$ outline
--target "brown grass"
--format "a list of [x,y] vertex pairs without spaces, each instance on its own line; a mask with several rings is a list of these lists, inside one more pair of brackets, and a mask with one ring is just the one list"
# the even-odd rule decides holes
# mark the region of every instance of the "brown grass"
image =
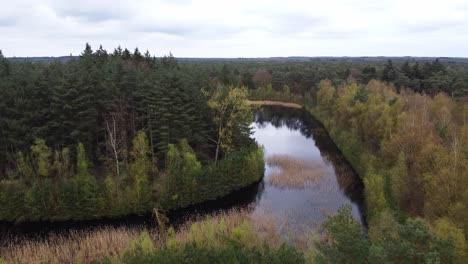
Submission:
[[[272,248],[278,248],[284,241],[285,237],[279,234],[287,232],[288,228],[287,218],[279,219],[267,210],[257,210],[253,212],[249,209],[222,211],[214,215],[195,218],[181,226],[176,232],[170,231],[165,236],[155,230],[149,230],[149,234],[155,248],[161,247],[163,245],[168,247],[182,245],[186,243],[195,243],[199,246],[218,247],[227,242],[226,237],[237,239],[246,247],[254,246],[262,249],[265,241]],[[118,263],[123,251],[128,250],[140,236],[142,228],[113,228],[109,227],[97,230],[74,232],[64,235],[53,235],[43,240],[19,239],[0,249],[0,259],[8,263],[29,263],[33,264],[44,263],[90,263],[102,261],[105,256],[110,257]],[[296,237],[292,243],[299,245],[299,249],[307,250],[310,245],[310,232],[304,232],[301,237]]]
[[29,263],[33,264],[46,263],[74,263],[78,260],[83,263],[90,263],[94,261],[102,260],[106,256],[116,256],[123,250],[129,246],[131,241],[140,235],[138,229],[120,228],[103,228],[98,230],[88,231],[73,232],[66,236],[62,235],[53,235],[42,241],[38,241],[26,239],[19,239],[0,249],[0,257],[7,263]]
[[325,167],[319,161],[308,160],[297,158],[286,155],[274,155],[267,158],[268,165],[274,167],[278,167],[281,171],[271,173],[267,178],[267,183],[280,188],[286,188],[301,189],[321,179],[325,174]]
[[[51,235],[45,239],[35,240],[25,238],[12,241],[7,245],[0,248],[0,259],[8,263],[30,263],[34,264],[51,263],[89,263],[101,261],[105,256],[118,258],[124,250],[129,248],[135,240],[139,238],[142,228],[115,228],[108,227],[90,231],[71,232],[65,235]],[[176,232],[170,231],[163,236],[155,230],[149,230],[150,237],[156,247],[163,245],[178,245],[190,242],[194,242],[201,246],[218,246],[224,242],[223,238],[234,235],[246,246],[262,246],[264,240],[272,247],[280,246],[280,240],[273,217],[265,213],[257,214],[251,214],[250,208],[224,211],[210,216],[195,217],[178,228]]]

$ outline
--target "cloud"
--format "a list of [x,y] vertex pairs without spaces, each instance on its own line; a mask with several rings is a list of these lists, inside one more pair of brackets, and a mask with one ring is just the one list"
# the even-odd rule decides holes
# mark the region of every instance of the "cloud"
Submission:
[[468,55],[468,37],[465,32],[468,27],[467,5],[465,0],[411,0],[329,0],[325,1],[293,0],[286,2],[282,0],[244,0],[230,1],[208,0],[141,0],[137,1],[123,0],[84,0],[78,1],[56,0],[18,0],[3,3],[0,12],[0,47],[7,56],[29,56],[79,54],[87,41],[96,46],[102,43],[105,48],[112,49],[118,45],[132,49],[137,46],[142,50],[157,51],[156,55],[166,54],[171,50],[176,56],[197,57],[248,57],[271,56],[354,56],[367,55],[462,56]]
[[68,10],[61,10],[60,14],[59,15],[67,17],[72,17],[88,22],[100,22],[104,21],[122,19],[123,17],[118,13],[107,10],[94,9],[88,10],[70,9]]
[[195,30],[195,28],[191,26],[181,25],[157,25],[151,24],[149,25],[138,25],[134,27],[135,31],[145,33],[155,33],[172,35],[177,36],[183,36],[187,35]]
[[15,18],[7,17],[0,17],[0,27],[8,27],[12,26],[16,24],[16,20]]
[[123,1],[119,0],[115,1],[103,0],[96,1],[86,0],[81,0],[76,2],[70,1],[54,0],[50,6],[58,16],[65,18],[73,18],[79,20],[84,23],[91,23],[102,22],[112,20],[125,20],[131,16],[131,12],[130,1]]
[[272,26],[270,30],[283,34],[291,34],[311,31],[316,29],[327,24],[327,19],[323,17],[318,16],[314,16],[300,13],[285,13],[281,14],[268,15],[266,16],[271,22]]

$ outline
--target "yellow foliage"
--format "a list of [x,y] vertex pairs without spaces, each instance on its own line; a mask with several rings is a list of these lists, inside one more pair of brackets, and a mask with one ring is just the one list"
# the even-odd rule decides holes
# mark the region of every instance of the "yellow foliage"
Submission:
[[468,244],[462,229],[459,228],[452,223],[446,218],[442,218],[434,222],[433,228],[433,232],[439,237],[443,239],[447,239],[452,241],[456,249],[457,255],[458,263],[463,263],[468,256]]

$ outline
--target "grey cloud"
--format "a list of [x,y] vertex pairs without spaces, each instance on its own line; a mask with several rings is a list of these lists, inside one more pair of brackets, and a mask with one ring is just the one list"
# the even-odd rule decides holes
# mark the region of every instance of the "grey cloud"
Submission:
[[55,10],[57,14],[62,17],[70,17],[75,18],[82,21],[89,22],[102,22],[112,20],[122,20],[127,18],[127,14],[119,10],[114,9],[110,8],[84,8],[67,7],[63,8],[58,8]]
[[140,31],[138,32],[153,33],[158,33],[171,35],[180,36],[188,35],[196,29],[193,27],[188,26],[166,25],[167,26],[161,25],[141,25],[139,26],[135,26],[135,30]]
[[172,25],[165,24],[139,25],[133,26],[136,31],[148,33],[158,33],[172,35],[176,36],[193,37],[207,37],[214,38],[225,37],[233,35],[241,32],[247,29],[244,27],[232,27],[220,25],[208,24],[196,24],[181,23],[177,24],[170,24]]
[[0,18],[0,27],[8,27],[12,26],[16,24],[16,19],[11,17],[7,17],[3,18]]

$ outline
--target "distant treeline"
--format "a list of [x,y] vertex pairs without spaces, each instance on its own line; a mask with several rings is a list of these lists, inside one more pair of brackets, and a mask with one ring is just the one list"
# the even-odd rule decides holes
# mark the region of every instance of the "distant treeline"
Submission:
[[184,64],[196,66],[199,71],[208,72],[209,76],[224,83],[241,84],[253,89],[264,88],[271,84],[272,91],[282,91],[286,85],[293,94],[300,95],[308,94],[315,96],[320,81],[326,79],[331,80],[335,86],[343,82],[367,84],[370,80],[375,79],[393,83],[397,88],[406,87],[420,93],[433,95],[439,92],[444,92],[454,97],[463,97],[468,95],[468,60],[460,58],[439,58],[420,58],[402,57],[388,58],[384,57],[354,58],[335,58],[331,57],[315,58],[295,58],[247,59],[223,59],[199,60],[195,59],[181,60]]
[[[292,92],[296,94],[315,93],[320,80],[329,79],[336,85],[344,81],[367,84],[372,78],[393,83],[399,88],[404,87],[410,88],[420,93],[435,94],[441,91],[455,97],[468,96],[468,58],[431,57],[296,57],[246,58],[175,58],[179,63],[186,65],[194,70],[226,83],[247,85],[250,89],[262,87],[271,84],[274,90],[282,90],[285,85],[289,86]],[[29,57],[8,58],[13,61],[65,61],[78,58],[78,56],[69,56],[57,57]]]

